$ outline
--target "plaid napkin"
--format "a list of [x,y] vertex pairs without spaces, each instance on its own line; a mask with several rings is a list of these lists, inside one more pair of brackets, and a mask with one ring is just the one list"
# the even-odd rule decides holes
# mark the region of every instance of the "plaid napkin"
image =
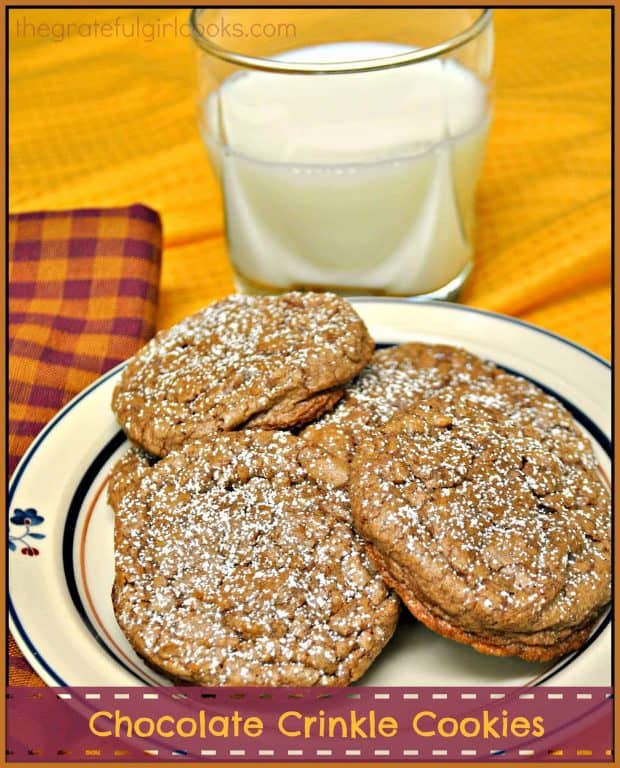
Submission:
[[[10,215],[9,221],[9,474],[13,471],[29,444],[56,412],[76,394],[104,372],[130,356],[152,336],[155,328],[162,236],[160,219],[156,212],[142,205],[119,208],[25,213]],[[9,648],[9,685],[43,685],[32,671],[10,637]]]

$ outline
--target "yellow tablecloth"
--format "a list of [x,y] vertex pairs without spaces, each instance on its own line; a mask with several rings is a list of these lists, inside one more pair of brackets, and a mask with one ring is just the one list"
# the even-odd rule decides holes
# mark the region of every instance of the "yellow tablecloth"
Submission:
[[[140,201],[160,211],[164,222],[165,242],[158,325],[164,327],[233,289],[223,235],[220,195],[196,128],[194,109],[195,53],[186,32],[187,11],[160,10],[11,10],[10,14],[10,210],[119,205]],[[496,88],[494,124],[479,190],[476,269],[461,299],[467,304],[515,315],[566,336],[607,357],[611,352],[610,246],[610,10],[496,10]],[[140,23],[176,23],[177,31],[154,36],[94,35],[93,24],[120,18],[126,31]]]

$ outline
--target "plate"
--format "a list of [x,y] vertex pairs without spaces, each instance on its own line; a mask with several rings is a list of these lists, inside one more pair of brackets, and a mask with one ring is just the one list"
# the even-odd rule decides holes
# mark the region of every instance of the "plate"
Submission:
[[[123,367],[119,366],[99,379],[67,405],[38,436],[14,473],[9,490],[9,600],[10,628],[29,662],[48,685],[98,686],[169,685],[169,681],[150,670],[139,660],[115,622],[110,595],[113,578],[113,515],[104,498],[109,469],[128,445],[110,409],[111,394]],[[361,298],[352,300],[379,345],[413,341],[459,345],[531,380],[563,402],[589,436],[604,473],[611,475],[611,368],[607,362],[588,351],[546,331],[514,319],[454,304]],[[611,685],[611,619],[609,614],[602,619],[586,644],[578,651],[553,664],[533,664],[518,659],[484,656],[464,646],[438,636],[405,615],[392,641],[360,682],[364,685],[436,686],[515,685]]]

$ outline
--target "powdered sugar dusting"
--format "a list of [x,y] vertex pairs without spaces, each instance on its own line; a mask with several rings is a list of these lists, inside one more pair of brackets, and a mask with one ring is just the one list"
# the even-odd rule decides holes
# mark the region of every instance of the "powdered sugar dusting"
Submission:
[[494,376],[449,389],[393,418],[381,434],[365,442],[355,463],[353,497],[354,520],[360,531],[398,573],[397,577],[435,616],[498,645],[513,643],[550,648],[594,620],[610,598],[610,498],[597,471],[592,449],[565,409],[529,382],[500,372]]
[[122,499],[116,515],[116,564],[115,605],[119,623],[139,652],[171,675],[206,685],[322,685],[347,684],[361,675],[393,633],[398,611],[397,603],[367,560],[361,540],[332,512],[343,500],[339,490],[318,486],[298,461],[299,441],[292,434],[256,431],[219,436],[204,444],[192,444],[169,456],[144,475],[138,488]]
[[371,429],[384,423],[400,410],[419,400],[430,397],[450,386],[467,384],[482,377],[492,377],[497,370],[493,364],[482,360],[464,350],[444,345],[429,345],[414,342],[377,351],[369,364],[355,380],[348,385],[342,400],[334,410],[326,415],[315,425],[308,427],[306,431],[318,430],[327,425],[336,425],[356,436],[360,430]]
[[292,293],[277,297],[233,295],[186,319],[169,330],[160,332],[128,365],[113,396],[113,409],[126,432],[135,442],[154,454],[161,455],[189,440],[243,425],[260,426],[262,418],[267,418],[269,427],[295,426],[315,417],[331,404],[312,406],[314,396],[341,386],[358,373],[369,360],[374,345],[361,319],[345,300],[332,294]]
[[[460,349],[444,345],[429,345],[416,342],[376,351],[371,361],[357,378],[347,386],[344,396],[335,409],[304,429],[301,435],[307,445],[305,459],[312,472],[314,467],[323,474],[330,472],[331,482],[346,489],[349,477],[350,464],[358,444],[371,435],[397,413],[424,399],[452,387],[465,387],[478,380],[488,381],[499,372],[494,365]],[[341,509],[350,520],[350,503]]]

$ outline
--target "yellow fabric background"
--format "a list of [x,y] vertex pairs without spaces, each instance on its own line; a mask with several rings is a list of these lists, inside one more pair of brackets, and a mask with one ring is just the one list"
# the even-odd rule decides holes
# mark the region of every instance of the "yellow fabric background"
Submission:
[[[64,24],[122,19],[126,22],[187,21],[186,10],[10,10],[10,210],[19,211],[48,208],[121,205],[138,201],[156,208],[163,216],[165,240],[158,325],[164,327],[233,289],[222,230],[221,199],[194,121],[195,55],[190,38],[182,34],[157,39],[81,36],[75,32],[60,42],[34,33],[25,24]],[[503,9],[496,11],[496,79],[495,116],[479,191],[476,269],[462,297],[464,303],[518,316],[561,334],[605,356],[610,356],[611,329],[610,244],[610,10],[580,10]]]

